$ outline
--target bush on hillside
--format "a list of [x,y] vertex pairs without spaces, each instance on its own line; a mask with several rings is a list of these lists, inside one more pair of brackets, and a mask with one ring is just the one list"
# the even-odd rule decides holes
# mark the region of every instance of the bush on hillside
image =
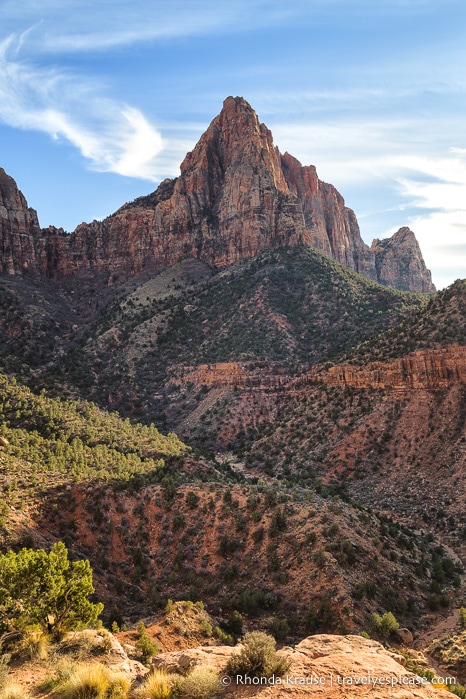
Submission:
[[276,652],[276,646],[275,639],[271,636],[262,632],[250,632],[245,635],[242,642],[244,646],[239,653],[232,655],[225,668],[225,673],[234,678],[240,675],[246,675],[252,677],[270,677],[274,675],[281,676],[287,671],[289,664],[285,659],[278,656]]

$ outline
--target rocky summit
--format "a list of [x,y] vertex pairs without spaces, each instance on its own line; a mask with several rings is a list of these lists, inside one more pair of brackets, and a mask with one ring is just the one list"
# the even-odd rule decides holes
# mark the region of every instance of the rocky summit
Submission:
[[241,97],[227,97],[221,112],[212,122],[192,152],[186,155],[178,178],[163,181],[155,192],[124,205],[118,211],[101,222],[83,223],[70,235],[54,227],[40,231],[35,211],[31,210],[12,179],[2,171],[0,176],[1,270],[16,275],[34,274],[60,279],[82,272],[104,273],[106,281],[111,283],[114,273],[128,278],[144,271],[158,270],[172,266],[187,258],[196,258],[218,270],[267,250],[302,245],[313,246],[329,257],[374,281],[403,290],[429,292],[435,290],[413,233],[404,227],[388,240],[375,240],[371,248],[363,242],[354,212],[345,206],[344,199],[334,187],[319,180],[314,166],[304,166],[286,152],[283,156],[274,145],[271,132],[259,120],[251,106]]

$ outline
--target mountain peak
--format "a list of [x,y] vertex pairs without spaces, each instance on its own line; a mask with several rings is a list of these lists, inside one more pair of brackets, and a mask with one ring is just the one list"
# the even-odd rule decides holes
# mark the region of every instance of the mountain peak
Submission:
[[397,289],[421,292],[431,292],[436,290],[432,282],[431,273],[426,266],[417,240],[414,233],[407,227],[402,227],[389,238],[381,240],[375,239],[370,247],[375,255],[375,261],[378,278],[382,284],[393,287],[396,279]]
[[[19,274],[33,267],[52,277],[59,278],[83,271],[130,276],[140,272],[170,266],[190,257],[199,259],[218,269],[254,256],[263,250],[300,245],[313,246],[329,257],[375,281],[405,289],[431,291],[432,285],[421,280],[425,266],[412,232],[398,233],[388,247],[383,240],[375,251],[363,243],[354,211],[346,207],[343,197],[332,185],[320,181],[314,166],[304,166],[288,153],[281,155],[268,128],[260,122],[255,111],[243,97],[228,96],[221,111],[182,162],[180,178],[164,181],[155,192],[124,206],[104,221],[80,225],[71,236],[63,236],[53,228],[43,231],[35,262],[30,259],[31,245],[27,246],[24,240],[9,239],[16,234],[14,220],[27,220],[11,213],[18,209],[29,211],[25,199],[18,199],[4,207],[9,211],[10,224],[2,227],[0,265]],[[415,280],[411,283],[409,269],[405,271],[405,261],[416,257]],[[403,261],[396,261],[398,246],[404,250]],[[20,232],[29,233],[25,222]]]
[[256,115],[255,111],[252,107],[243,97],[239,96],[236,97],[230,96],[224,99],[222,111],[228,111],[242,109],[240,110],[248,111]]
[[[222,111],[211,123],[192,152],[188,153],[181,165],[181,173],[183,177],[193,170],[204,171],[208,173],[210,180],[215,179],[224,187],[234,169],[238,185],[241,189],[243,180],[257,175],[266,187],[270,186],[288,193],[288,187],[285,181],[281,167],[279,150],[274,146],[272,134],[265,125],[260,123],[257,114],[243,97],[229,97],[224,101]],[[220,193],[218,187],[214,187],[215,197]]]

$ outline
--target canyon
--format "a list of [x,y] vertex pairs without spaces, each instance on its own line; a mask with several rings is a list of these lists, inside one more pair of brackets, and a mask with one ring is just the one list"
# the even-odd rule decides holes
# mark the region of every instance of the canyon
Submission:
[[[154,639],[167,644],[157,663],[197,657],[192,644],[211,657],[224,651],[208,620],[190,637],[192,619],[203,600],[223,630],[234,612],[243,614],[245,628],[260,628],[295,647],[282,650],[301,672],[322,667],[353,672],[352,661],[393,674],[402,660],[357,633],[370,629],[371,615],[391,612],[418,636],[465,600],[466,526],[466,285],[464,280],[436,293],[413,231],[404,226],[389,239],[363,243],[356,216],[335,188],[319,179],[316,169],[278,151],[271,134],[244,99],[229,97],[193,150],[184,157],[179,178],[163,181],[155,192],[125,204],[106,220],[80,224],[72,234],[53,227],[44,230],[12,178],[0,169],[0,484],[5,501],[0,510],[0,550],[49,547],[63,540],[74,558],[91,561],[97,596],[105,603],[104,624],[148,622]],[[133,628],[120,634],[121,643],[138,638]],[[415,696],[434,696],[429,686],[412,691]]]

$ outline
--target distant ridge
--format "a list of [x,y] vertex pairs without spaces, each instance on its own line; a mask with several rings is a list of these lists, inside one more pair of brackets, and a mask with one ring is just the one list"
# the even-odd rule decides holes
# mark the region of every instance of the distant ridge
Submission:
[[345,206],[344,199],[333,186],[319,180],[314,166],[303,166],[289,153],[282,155],[274,145],[271,132],[259,120],[251,106],[241,97],[227,97],[220,113],[212,122],[192,152],[187,154],[182,164],[180,177],[162,182],[155,192],[125,205],[102,222],[82,223],[70,236],[53,227],[40,231],[35,212],[30,209],[15,183],[2,169],[0,176],[0,270],[12,274],[37,274],[59,279],[83,272],[103,272],[109,283],[113,274],[122,274],[126,277],[148,270],[167,268],[187,258],[196,258],[218,269],[254,256],[263,250],[309,244],[339,262],[373,280],[403,290],[427,292],[435,290],[413,233],[404,227],[387,241],[374,241],[371,248],[362,241],[355,213]]

